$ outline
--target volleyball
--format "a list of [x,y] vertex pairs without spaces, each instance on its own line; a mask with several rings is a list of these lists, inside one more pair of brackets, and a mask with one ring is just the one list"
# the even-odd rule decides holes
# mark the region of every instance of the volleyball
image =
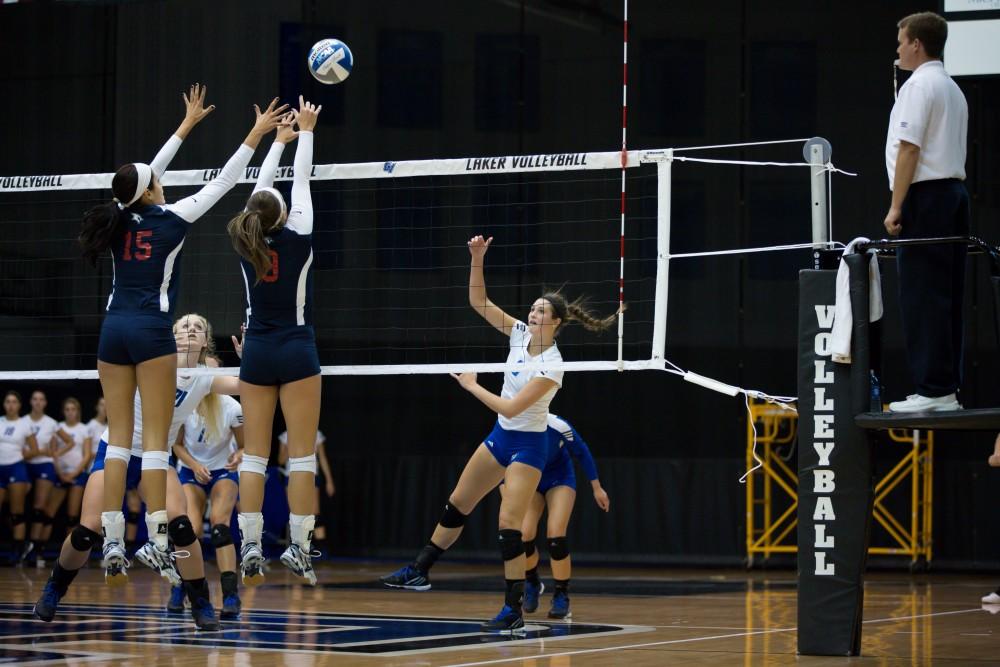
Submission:
[[353,56],[348,46],[340,40],[329,38],[320,41],[313,45],[308,56],[308,64],[309,70],[313,77],[324,84],[335,84],[343,82],[350,74],[353,64]]

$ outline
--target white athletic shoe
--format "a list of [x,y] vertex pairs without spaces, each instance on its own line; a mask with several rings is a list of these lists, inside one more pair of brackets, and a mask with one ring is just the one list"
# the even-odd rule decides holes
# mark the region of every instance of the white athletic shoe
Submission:
[[122,586],[128,583],[128,573],[127,571],[130,566],[125,550],[121,544],[115,541],[109,541],[104,544],[102,565],[105,569],[105,580],[108,585],[115,587]]
[[150,541],[145,544],[135,552],[135,558],[144,565],[156,572],[173,586],[178,586],[182,584],[182,579],[175,566],[173,560],[173,555],[169,552],[161,551],[157,545]]
[[262,551],[259,544],[252,542],[244,542],[241,549],[241,561],[240,565],[241,569],[242,581],[245,586],[256,586],[261,584],[265,581],[264,572],[264,559]]
[[962,406],[957,400],[956,395],[953,393],[948,395],[940,397],[926,397],[916,394],[908,396],[906,400],[893,402],[889,403],[889,411],[899,413],[912,413],[936,411],[950,411],[963,410]]
[[315,586],[318,582],[311,561],[311,554],[304,552],[298,544],[292,543],[289,546],[280,557],[281,562],[293,572],[297,576],[303,579],[308,585]]
[[1000,595],[996,592],[991,592],[991,593],[981,598],[981,601],[986,604],[1000,604]]

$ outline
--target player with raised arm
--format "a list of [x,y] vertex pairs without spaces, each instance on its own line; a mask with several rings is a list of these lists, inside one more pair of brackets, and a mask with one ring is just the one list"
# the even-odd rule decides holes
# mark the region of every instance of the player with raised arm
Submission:
[[[430,540],[413,563],[382,579],[385,585],[406,588],[429,588],[425,572],[461,532],[467,516],[483,497],[502,481],[506,484],[500,507],[499,540],[506,584],[505,603],[498,616],[481,626],[485,631],[518,632],[524,627],[522,607],[525,577],[525,554],[522,538],[522,524],[546,463],[548,450],[547,431],[548,405],[562,384],[563,370],[533,370],[505,371],[502,391],[499,396],[480,386],[475,373],[455,375],[461,386],[498,414],[497,424],[472,455],[446,504],[443,515]],[[471,259],[469,286],[469,301],[474,310],[496,329],[510,338],[507,364],[558,363],[563,360],[554,339],[564,325],[575,319],[592,331],[604,331],[616,320],[614,315],[601,319],[590,313],[579,300],[568,304],[560,293],[546,293],[532,303],[527,323],[519,321],[494,304],[487,296],[483,267],[485,255],[492,240],[476,235],[468,243]]]
[[[115,273],[98,346],[98,372],[107,406],[109,429],[101,523],[104,533],[104,563],[107,583],[117,585],[126,582],[125,519],[122,510],[135,421],[141,418],[143,443],[142,472],[149,533],[165,558],[168,549],[166,487],[169,453],[168,433],[177,396],[177,352],[171,327],[178,296],[181,250],[191,223],[199,219],[238,181],[262,137],[277,126],[285,107],[279,107],[275,98],[263,113],[256,107],[256,120],[247,137],[215,178],[194,195],[167,206],[160,178],[188,132],[215,108],[204,108],[205,88],[195,84],[184,97],[186,111],[184,119],[150,165],[135,162],[119,168],[112,181],[113,200],[86,211],[79,239],[84,257],[93,263],[110,250]],[[142,414],[133,414],[136,389],[142,397]]]
[[[299,131],[282,126],[261,168],[257,184],[244,210],[230,221],[227,231],[239,256],[246,289],[247,317],[240,377],[241,397],[245,418],[245,451],[239,477],[242,581],[249,586],[264,582],[261,542],[266,465],[270,454],[274,413],[279,399],[289,434],[289,466],[290,544],[281,557],[282,563],[311,586],[317,582],[311,560],[311,543],[315,520],[312,503],[316,465],[315,445],[321,402],[321,377],[312,319],[313,212],[309,182],[313,155],[313,131],[321,108],[307,102],[300,95],[298,111],[292,114]],[[271,186],[284,146],[298,137],[290,209],[281,194]]]

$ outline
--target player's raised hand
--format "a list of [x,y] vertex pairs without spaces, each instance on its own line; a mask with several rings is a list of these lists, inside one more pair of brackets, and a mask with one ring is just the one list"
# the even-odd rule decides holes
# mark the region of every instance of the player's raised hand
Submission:
[[294,125],[296,120],[296,111],[293,109],[282,117],[282,120],[277,129],[275,141],[280,143],[287,144],[293,141],[297,138],[299,133],[295,129]]
[[473,236],[468,242],[468,245],[471,256],[476,259],[482,259],[485,255],[489,247],[493,240],[493,236],[486,239],[481,235]]
[[322,105],[318,106],[304,100],[303,96],[299,96],[299,108],[297,114],[297,122],[299,131],[313,131],[316,125],[318,116],[322,109]]

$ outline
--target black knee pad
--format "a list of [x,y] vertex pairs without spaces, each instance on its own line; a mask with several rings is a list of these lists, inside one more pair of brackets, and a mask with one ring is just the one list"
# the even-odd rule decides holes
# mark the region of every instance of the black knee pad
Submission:
[[512,560],[524,554],[524,548],[522,540],[522,534],[520,530],[510,529],[501,529],[499,532],[499,539],[502,558],[505,561]]
[[534,539],[531,540],[523,541],[525,556],[530,558],[536,551],[536,544]]
[[138,524],[141,517],[139,512],[128,511],[125,515],[126,523],[129,524]]
[[467,516],[454,507],[450,503],[446,503],[445,508],[440,521],[439,522],[442,527],[449,528],[459,528],[465,525]]
[[569,556],[569,551],[567,539],[564,535],[563,537],[550,538],[548,542],[548,551],[551,560],[562,560]]
[[72,530],[70,538],[72,547],[78,551],[90,553],[94,545],[100,543],[101,537],[97,532],[91,530],[85,526],[78,525]]
[[185,547],[195,542],[197,538],[193,530],[191,520],[185,515],[181,515],[170,521],[168,525],[168,535],[173,544],[179,547]]
[[211,533],[211,544],[216,549],[234,544],[229,526],[224,524],[216,524],[212,526]]
[[25,516],[22,514],[18,514],[10,513],[10,519],[12,526],[17,527],[15,526],[21,525],[25,523]]

